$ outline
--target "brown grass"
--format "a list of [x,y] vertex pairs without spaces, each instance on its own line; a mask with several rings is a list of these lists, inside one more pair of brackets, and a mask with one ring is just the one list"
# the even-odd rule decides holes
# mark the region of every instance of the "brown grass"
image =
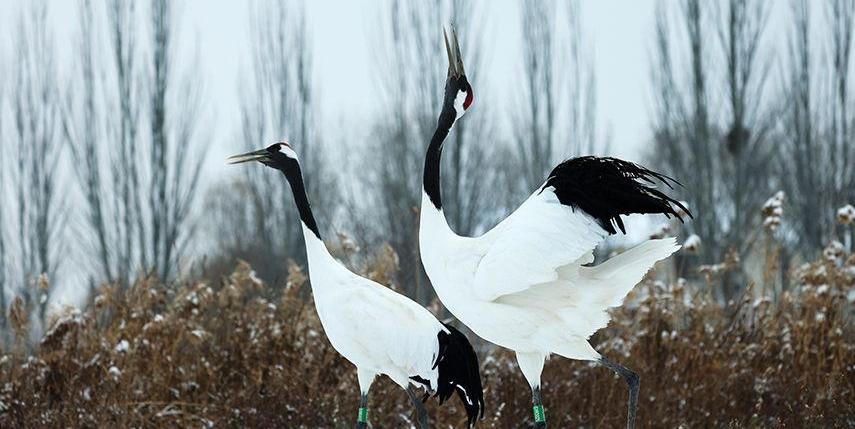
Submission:
[[[26,345],[26,314],[13,306],[16,347],[0,355],[0,427],[242,427],[335,428],[353,427],[358,397],[355,370],[329,346],[306,292],[305,276],[294,266],[284,291],[278,296],[254,277],[245,264],[221,281],[165,286],[152,279],[140,282],[124,294],[105,286],[85,313],[68,312],[29,354]],[[852,427],[855,423],[855,329],[852,324],[855,256],[844,263],[818,262],[800,269],[797,288],[772,301],[757,298],[749,291],[741,301],[723,306],[683,281],[672,284],[649,281],[638,287],[626,306],[616,311],[613,323],[591,340],[599,351],[637,371],[642,379],[639,427]],[[546,365],[543,390],[550,427],[622,427],[625,417],[626,387],[609,370],[586,363],[553,358]],[[487,412],[479,427],[517,428],[531,425],[530,393],[509,351],[494,348],[481,357]],[[370,391],[370,417],[374,427],[407,427],[412,414],[404,393],[385,378],[379,378]],[[435,427],[463,427],[464,414],[454,398],[451,406],[439,408],[433,400],[428,405]]]

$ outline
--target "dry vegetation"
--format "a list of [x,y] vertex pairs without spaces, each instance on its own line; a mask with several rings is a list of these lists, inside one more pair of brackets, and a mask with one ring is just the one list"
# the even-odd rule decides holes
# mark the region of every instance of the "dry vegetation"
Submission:
[[[0,427],[352,427],[358,397],[355,370],[328,345],[309,297],[303,273],[293,265],[286,286],[278,294],[258,280],[244,263],[221,281],[165,286],[152,279],[140,282],[125,293],[105,286],[85,313],[70,312],[59,320],[38,345],[28,347],[26,313],[13,306],[14,348],[0,356]],[[724,306],[682,279],[671,284],[650,280],[639,286],[610,326],[592,338],[598,349],[641,374],[640,427],[850,427],[855,424],[855,326],[852,321],[855,292],[855,256],[837,253],[794,272],[794,286],[774,300],[758,298],[749,290],[742,299]],[[608,370],[582,362],[551,359],[544,374],[547,412],[553,427],[619,427],[624,424],[626,385]],[[482,355],[487,412],[479,427],[516,428],[531,425],[530,393],[509,352],[493,348]],[[372,388],[370,417],[374,427],[407,427],[412,415],[404,393],[383,377]],[[436,427],[463,427],[464,413],[456,404],[441,408],[428,404]],[[372,273],[382,277],[390,265]]]

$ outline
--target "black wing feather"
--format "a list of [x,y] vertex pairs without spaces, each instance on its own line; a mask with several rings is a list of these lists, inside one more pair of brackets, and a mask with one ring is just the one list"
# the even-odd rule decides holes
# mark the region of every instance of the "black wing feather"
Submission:
[[673,189],[672,184],[681,184],[667,175],[655,172],[631,162],[609,157],[584,156],[566,160],[555,167],[541,190],[552,186],[559,200],[563,204],[583,211],[597,220],[604,230],[611,234],[617,234],[616,227],[625,234],[626,230],[620,216],[632,214],[664,214],[667,218],[673,216],[683,221],[675,206],[691,217],[693,216],[683,204],[653,187],[658,181]]

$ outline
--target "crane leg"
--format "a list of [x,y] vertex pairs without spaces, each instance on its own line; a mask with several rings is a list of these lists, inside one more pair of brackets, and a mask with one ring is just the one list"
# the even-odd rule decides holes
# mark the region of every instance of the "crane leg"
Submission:
[[427,411],[425,408],[423,402],[419,398],[413,386],[411,384],[406,390],[408,396],[412,404],[416,411],[418,426],[419,429],[429,429],[429,420]]
[[375,373],[357,368],[357,374],[360,390],[360,398],[357,418],[356,429],[368,429],[368,392],[373,381],[376,376]]
[[627,429],[634,429],[635,425],[637,410],[639,390],[640,385],[639,376],[631,370],[609,360],[604,357],[600,357],[599,363],[609,368],[622,377],[627,383],[629,390]]
[[359,409],[357,418],[356,429],[368,429],[368,418],[367,420],[368,412],[368,403],[367,394],[361,394],[360,396]]
[[532,389],[532,397],[534,414],[535,422],[534,429],[546,429],[547,427],[542,401],[540,387],[536,387]]
[[546,357],[546,353],[528,352],[516,352],[517,361],[524,376],[529,383],[532,390],[532,395],[534,422],[534,429],[547,429],[546,419],[541,396],[540,383],[540,378]]

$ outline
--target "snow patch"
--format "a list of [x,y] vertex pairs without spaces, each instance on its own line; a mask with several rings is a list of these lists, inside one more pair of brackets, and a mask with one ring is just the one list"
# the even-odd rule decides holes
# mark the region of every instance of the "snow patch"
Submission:
[[120,379],[122,375],[122,371],[118,368],[116,366],[112,366],[108,369],[108,373],[116,382]]

